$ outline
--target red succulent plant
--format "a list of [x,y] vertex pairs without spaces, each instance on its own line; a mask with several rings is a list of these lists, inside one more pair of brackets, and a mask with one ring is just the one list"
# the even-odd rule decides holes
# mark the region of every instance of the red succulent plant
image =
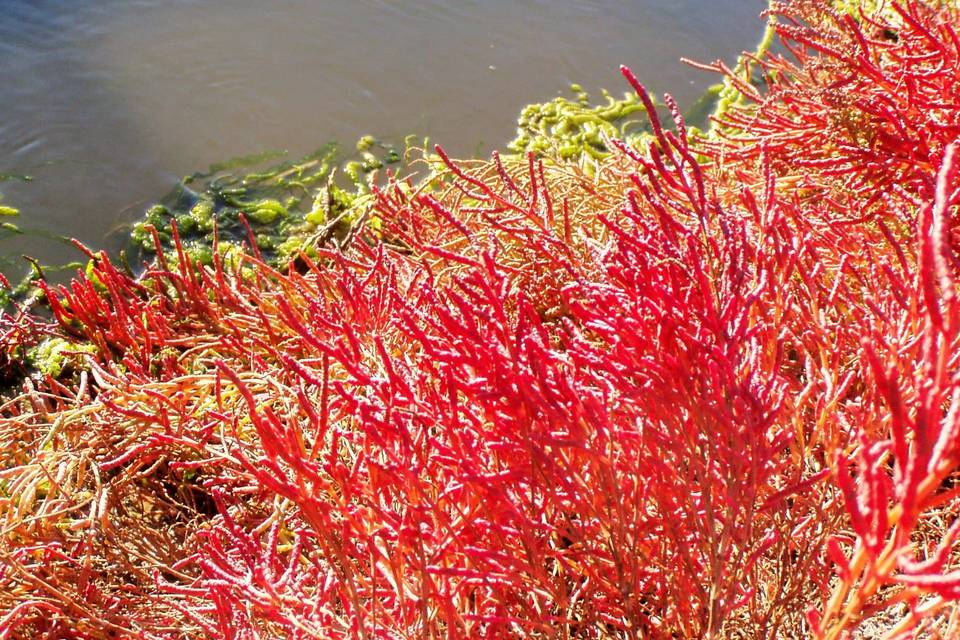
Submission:
[[[164,254],[137,279],[99,253],[69,287],[43,286],[62,340],[95,347],[72,377],[35,376],[2,405],[0,427],[0,637],[428,638],[435,637],[845,638],[855,631],[895,637],[919,629],[945,637],[957,629],[960,431],[960,324],[954,220],[960,195],[956,141],[960,131],[960,14],[950,3],[912,2],[854,16],[812,1],[772,7],[786,53],[755,60],[767,83],[761,90],[731,74],[744,97],[722,113],[708,137],[690,138],[672,101],[673,124],[663,125],[641,82],[623,69],[647,108],[653,132],[638,144],[611,141],[612,155],[592,167],[532,155],[461,164],[438,152],[445,169],[430,183],[393,182],[375,193],[375,224],[358,228],[349,247],[322,247],[280,271],[251,256],[226,266],[216,250],[212,268]],[[33,318],[5,318],[5,352],[13,358]]]

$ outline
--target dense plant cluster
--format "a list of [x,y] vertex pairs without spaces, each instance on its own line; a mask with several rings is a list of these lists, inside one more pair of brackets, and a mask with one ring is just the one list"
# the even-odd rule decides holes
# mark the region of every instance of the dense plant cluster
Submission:
[[561,96],[547,102],[528,105],[522,111],[518,120],[517,137],[507,145],[511,151],[522,154],[533,151],[539,155],[548,155],[565,160],[570,160],[585,155],[597,158],[604,158],[608,152],[607,143],[611,138],[620,139],[641,134],[646,121],[634,119],[643,109],[635,93],[625,93],[622,99],[617,99],[604,91],[605,105],[591,105],[589,96],[580,85],[573,84],[570,89],[576,93],[576,100]]
[[[0,638],[423,638],[446,637],[642,638],[750,638],[957,637],[960,593],[960,394],[957,208],[960,197],[960,10],[947,3],[911,1],[868,13],[831,9],[824,2],[803,0],[770,8],[786,52],[764,55],[726,74],[728,88],[711,133],[691,136],[671,99],[672,125],[662,122],[642,84],[624,69],[649,117],[651,134],[635,144],[605,140],[605,157],[568,161],[546,154],[457,163],[442,154],[443,172],[420,184],[397,181],[373,190],[370,209],[341,241],[324,243],[281,270],[252,253],[227,260],[215,246],[207,266],[186,256],[172,221],[170,257],[154,231],[157,261],[135,279],[99,253],[68,287],[44,287],[53,318],[9,314],[2,319],[3,370],[15,372],[26,351],[54,337],[58,367],[26,378],[0,409]],[[756,70],[766,79],[761,89],[747,80]]]
[[[132,245],[142,256],[158,252],[173,253],[173,226],[177,227],[182,249],[190,259],[211,267],[213,236],[217,236],[221,254],[229,256],[239,253],[250,229],[258,252],[270,264],[284,264],[304,249],[309,250],[319,238],[341,232],[355,222],[370,201],[369,184],[376,181],[379,170],[386,165],[400,166],[401,156],[392,146],[365,135],[357,142],[355,154],[345,154],[332,142],[301,158],[251,172],[251,168],[284,156],[283,152],[269,152],[236,158],[211,166],[207,172],[189,175],[159,203],[148,209],[143,220],[134,224],[131,234]],[[155,245],[152,231],[156,231],[161,247]]]

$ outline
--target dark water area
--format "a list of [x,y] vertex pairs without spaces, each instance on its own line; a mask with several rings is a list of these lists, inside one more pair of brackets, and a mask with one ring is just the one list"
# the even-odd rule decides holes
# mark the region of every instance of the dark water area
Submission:
[[286,150],[296,157],[335,139],[348,146],[365,133],[398,143],[409,132],[429,137],[460,157],[485,154],[513,139],[518,112],[528,103],[552,99],[576,81],[598,99],[601,86],[621,95],[627,88],[617,69],[625,63],[656,93],[667,91],[688,105],[716,78],[679,63],[679,58],[732,61],[760,37],[763,0],[269,0],[0,0],[0,174],[29,174],[32,182],[0,181],[0,203],[22,209],[17,224],[36,233],[14,234],[0,230],[0,269],[12,276],[25,271],[20,255],[27,254],[51,264],[79,258],[78,252],[46,235],[75,237],[94,248],[116,249],[124,244],[129,224],[187,175],[230,157],[267,150]]

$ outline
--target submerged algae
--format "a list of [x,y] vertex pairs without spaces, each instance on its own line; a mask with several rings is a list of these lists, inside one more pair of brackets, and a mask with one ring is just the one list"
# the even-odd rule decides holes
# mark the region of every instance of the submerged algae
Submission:
[[[334,143],[329,143],[308,156],[244,174],[236,171],[277,158],[276,152],[245,156],[214,165],[206,173],[197,173],[186,178],[158,204],[149,208],[141,221],[135,224],[131,234],[132,241],[144,255],[155,253],[157,240],[164,253],[172,251],[174,227],[182,240],[184,249],[191,260],[212,265],[214,233],[218,237],[222,255],[228,253],[230,247],[253,241],[267,262],[282,264],[296,255],[331,219],[330,212],[335,210],[338,223],[344,224],[352,221],[352,217],[343,213],[360,205],[368,189],[367,183],[383,165],[397,163],[401,155],[391,146],[380,142],[371,136],[365,136],[356,144],[357,158],[338,164],[341,149]],[[335,181],[338,165],[347,178],[339,184]]]
[[580,85],[574,84],[569,87],[576,95],[576,100],[561,96],[547,102],[528,105],[521,112],[518,123],[517,137],[507,145],[509,150],[516,153],[526,153],[532,151],[539,154],[555,151],[560,158],[567,160],[586,155],[597,158],[609,152],[606,146],[608,139],[630,137],[630,127],[647,128],[646,118],[629,118],[643,109],[639,99],[635,94],[628,93],[618,100],[604,90],[605,104],[593,105]]

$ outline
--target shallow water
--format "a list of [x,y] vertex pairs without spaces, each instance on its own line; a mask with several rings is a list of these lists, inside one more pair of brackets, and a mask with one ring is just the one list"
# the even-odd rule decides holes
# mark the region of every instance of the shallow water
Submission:
[[[549,99],[576,82],[595,95],[601,86],[619,94],[627,89],[616,68],[627,63],[654,92],[668,91],[687,105],[715,78],[679,63],[679,58],[732,60],[760,37],[762,0],[169,0],[0,0],[0,173],[30,174],[33,182],[0,182],[1,202],[22,209],[21,226],[76,238],[94,247],[121,247],[128,224],[173,187],[180,177],[230,157],[274,148],[302,155],[332,138],[350,144],[363,134],[400,141],[406,133],[426,134],[456,155],[472,155],[498,148],[513,137],[516,117],[524,104]],[[0,234],[0,256],[9,259],[28,253],[46,263],[64,262],[80,255],[63,243],[39,236]]]

